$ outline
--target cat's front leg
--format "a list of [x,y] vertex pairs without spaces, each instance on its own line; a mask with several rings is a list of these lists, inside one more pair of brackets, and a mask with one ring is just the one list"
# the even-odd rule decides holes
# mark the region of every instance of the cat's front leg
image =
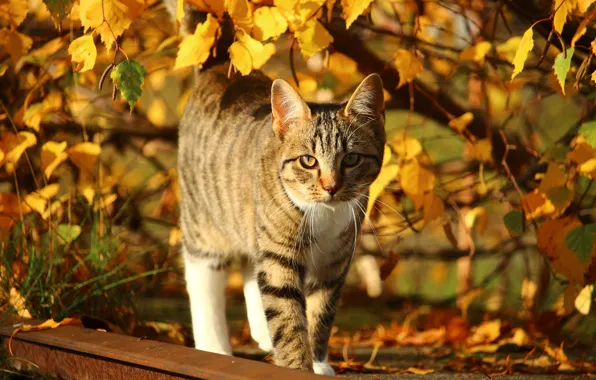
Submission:
[[263,301],[267,321],[272,340],[274,351],[274,363],[279,366],[309,371],[313,371],[313,363],[312,354],[308,337],[306,311],[306,301],[302,290],[306,268],[303,262],[295,257],[290,251],[286,254],[267,251],[261,251],[259,256],[257,280]]
[[331,261],[329,265],[318,273],[316,277],[309,279],[306,284],[305,289],[307,305],[307,312],[309,336],[310,343],[313,351],[313,362],[314,372],[318,374],[332,376],[336,374],[328,362],[328,344],[336,310],[336,306],[338,301],[350,261],[351,253],[347,251],[345,255],[341,254],[337,259]]

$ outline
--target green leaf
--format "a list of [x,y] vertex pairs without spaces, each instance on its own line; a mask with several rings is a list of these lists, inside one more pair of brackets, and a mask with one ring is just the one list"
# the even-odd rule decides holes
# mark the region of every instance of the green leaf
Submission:
[[52,17],[59,22],[65,19],[70,13],[74,3],[74,0],[43,0],[49,11]]
[[585,138],[589,145],[596,149],[596,121],[590,121],[592,122],[587,122],[582,124],[579,130],[579,133]]
[[570,68],[571,63],[571,59],[574,53],[574,48],[570,48],[566,50],[566,54],[563,52],[559,53],[555,59],[553,67],[555,74],[562,89],[563,94],[565,94],[565,82],[567,74]]
[[581,261],[587,264],[590,258],[593,247],[594,246],[596,230],[596,223],[585,225],[577,227],[570,231],[568,233],[565,239],[568,247]]
[[146,73],[146,71],[142,65],[135,61],[129,60],[125,60],[116,66],[112,71],[110,76],[116,87],[127,101],[131,107],[131,111],[142,92],[142,87]]
[[503,219],[504,224],[512,235],[521,235],[524,229],[524,225],[522,212],[517,210],[512,210],[505,215]]
[[58,238],[60,242],[65,244],[69,244],[73,241],[80,235],[81,231],[81,227],[77,225],[61,224],[57,226],[56,231]]

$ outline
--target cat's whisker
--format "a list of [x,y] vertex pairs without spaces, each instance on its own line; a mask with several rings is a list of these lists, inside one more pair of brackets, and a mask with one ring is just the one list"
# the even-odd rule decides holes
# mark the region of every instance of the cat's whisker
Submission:
[[[378,202],[388,208],[394,212],[405,221],[406,221],[406,218],[399,212],[384,202],[379,200],[380,199],[376,199],[374,203]],[[367,195],[362,193],[355,192],[355,193],[364,197],[370,200],[370,196]]]
[[372,230],[380,250],[381,250],[381,253],[385,256],[381,243],[380,243],[376,229],[370,219],[366,214],[366,211],[358,201],[355,202],[357,206],[364,215],[364,217],[368,222],[368,223]]

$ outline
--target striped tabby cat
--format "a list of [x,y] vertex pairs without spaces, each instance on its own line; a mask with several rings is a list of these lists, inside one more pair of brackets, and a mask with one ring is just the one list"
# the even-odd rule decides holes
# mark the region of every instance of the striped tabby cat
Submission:
[[251,335],[265,351],[273,350],[275,363],[280,366],[333,375],[327,360],[328,341],[339,295],[351,261],[364,212],[369,186],[379,174],[385,141],[383,92],[381,78],[377,74],[368,75],[345,104],[307,104],[287,82],[279,79],[272,81],[261,73],[228,76],[228,66],[223,65],[198,73],[197,88],[190,99],[180,125],[178,169],[182,197],[181,208],[182,248],[187,286],[190,299],[194,337],[197,349],[231,355],[225,316],[224,288],[226,283],[226,270],[232,258],[243,257],[248,263],[244,270],[244,289]]

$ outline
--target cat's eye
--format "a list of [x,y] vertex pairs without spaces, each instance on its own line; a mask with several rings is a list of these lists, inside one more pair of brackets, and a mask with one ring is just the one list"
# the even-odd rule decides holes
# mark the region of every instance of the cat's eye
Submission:
[[302,155],[299,160],[301,165],[305,168],[310,169],[314,168],[317,164],[317,160],[312,156],[308,155]]
[[360,157],[359,155],[354,153],[350,153],[345,156],[343,160],[343,165],[346,167],[352,167],[356,166],[359,162],[360,161]]

